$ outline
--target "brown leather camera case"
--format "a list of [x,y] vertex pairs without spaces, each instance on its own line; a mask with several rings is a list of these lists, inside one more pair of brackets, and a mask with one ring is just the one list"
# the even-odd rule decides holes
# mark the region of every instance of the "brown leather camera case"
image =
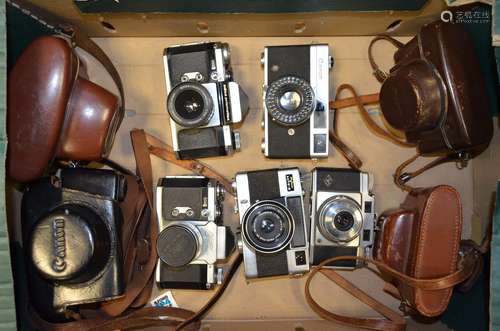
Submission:
[[[384,117],[391,126],[406,133],[408,142],[417,144],[419,151],[422,155],[440,153],[466,153],[472,157],[483,151],[488,145],[492,137],[493,127],[490,111],[490,105],[478,57],[475,52],[475,46],[469,35],[461,25],[437,21],[423,27],[417,36],[404,45],[389,36],[380,36],[375,39],[387,39],[399,48],[394,57],[396,64],[386,77],[376,77],[383,81],[380,93],[380,103]],[[378,70],[375,64],[376,74]]]
[[70,161],[97,161],[109,153],[116,131],[121,120],[118,109],[120,105],[118,98],[107,90],[87,80],[83,65],[66,40],[58,37],[44,36],[35,40],[25,49],[8,75],[8,175],[19,182],[27,182],[39,177],[54,159]]
[[[374,254],[375,258],[400,272],[415,278],[424,279],[444,277],[453,273],[457,270],[462,223],[462,208],[459,194],[455,189],[449,186],[438,186],[433,188],[417,189],[410,193],[399,209],[385,213],[379,218],[378,225],[380,230],[376,239]],[[430,317],[440,315],[446,309],[452,293],[452,288],[430,291],[408,286],[407,284],[393,280],[393,284],[397,287],[402,298],[422,315]]]

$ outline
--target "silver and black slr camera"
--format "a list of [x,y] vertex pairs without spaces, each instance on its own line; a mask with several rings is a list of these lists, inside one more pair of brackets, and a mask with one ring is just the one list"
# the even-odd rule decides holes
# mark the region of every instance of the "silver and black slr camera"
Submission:
[[262,125],[265,131],[265,135],[262,144],[262,152],[269,158],[323,158],[328,157],[329,111],[329,70],[333,64],[333,60],[329,53],[329,48],[327,44],[311,45],[273,46],[266,47],[261,59],[264,66],[264,111]]
[[216,263],[227,258],[235,247],[234,236],[229,227],[223,226],[222,221],[222,205],[224,198],[224,189],[217,181],[200,176],[167,176],[159,180],[156,195],[157,211],[160,230],[156,245],[159,258],[156,273],[157,284],[162,288],[197,289],[211,289],[213,285],[222,281],[223,275],[223,267],[217,267]]
[[248,98],[238,84],[234,82],[230,62],[230,52],[228,43],[212,42],[203,42],[173,46],[166,48],[163,55],[166,83],[168,96],[167,101],[167,109],[170,115],[173,147],[178,159],[189,159],[214,156],[229,155],[240,148],[240,138],[239,133],[232,130],[231,125],[237,123],[242,122],[248,111]]
[[252,278],[306,273],[309,269],[308,242],[306,230],[303,201],[303,194],[300,174],[298,168],[276,169],[238,173],[235,178],[235,187],[237,191],[237,213],[239,209],[241,232],[241,237],[238,242],[239,247],[243,254],[246,278]]
[[[374,198],[371,192],[372,179],[370,174],[349,169],[325,168],[317,168],[313,170],[311,201],[311,222],[310,257],[313,265],[317,265],[324,260],[328,258],[345,255],[352,256],[371,257],[372,248],[374,240],[374,230],[376,218],[374,206]],[[353,269],[360,266],[363,262],[349,261],[340,261],[330,266],[336,268]]]

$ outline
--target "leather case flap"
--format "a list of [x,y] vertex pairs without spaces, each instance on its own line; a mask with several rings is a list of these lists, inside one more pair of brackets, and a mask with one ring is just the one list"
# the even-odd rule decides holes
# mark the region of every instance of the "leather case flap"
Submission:
[[[479,59],[476,53],[474,42],[464,27],[459,24],[452,24],[436,21],[422,27],[418,35],[396,52],[394,56],[396,64],[391,70],[390,75],[382,86],[380,95],[381,107],[385,117],[391,125],[405,132],[408,141],[417,143],[420,154],[431,154],[467,151],[471,156],[475,156],[487,147],[493,136],[493,125],[490,112],[491,108]],[[428,66],[415,66],[416,60]]]
[[23,52],[9,74],[8,79],[8,113],[7,126],[9,143],[8,144],[8,173],[11,178],[21,182],[25,182],[33,180],[41,175],[54,155],[60,135],[64,120],[66,106],[72,89],[77,69],[77,59],[73,54],[67,42],[59,37],[44,36],[33,41]]
[[379,230],[375,244],[374,255],[376,259],[401,272],[405,273],[408,267],[411,244],[413,234],[414,214],[411,212],[403,210],[397,210],[382,214],[378,221],[378,226]]
[[83,78],[79,78],[75,81],[73,92],[69,100],[67,111],[67,124],[61,136],[62,137],[59,149],[56,155],[57,159],[79,161],[92,161],[100,159],[108,153],[111,147],[119,119],[116,115],[119,107],[119,102],[116,96],[100,86],[93,83]]
[[490,104],[478,57],[475,52],[475,45],[466,30],[458,24],[448,24],[440,22],[435,22],[422,28],[419,36],[422,54],[436,66],[444,81],[448,92],[448,108],[447,125],[443,125],[443,130],[453,148],[457,150],[476,145],[488,144],[492,137],[493,129],[490,112]]
[[[433,188],[416,190],[409,194],[402,206],[404,210],[412,210],[415,214],[414,234],[410,249],[408,264],[406,268],[406,274],[420,279],[443,277],[456,271],[457,265],[459,245],[461,239],[462,217],[462,208],[459,194],[455,189],[449,186],[438,186]],[[428,291],[410,288],[402,284],[399,288],[405,298],[409,298],[414,307],[425,316],[436,316],[442,313],[446,308],[452,293],[452,289],[448,289],[436,291]]]

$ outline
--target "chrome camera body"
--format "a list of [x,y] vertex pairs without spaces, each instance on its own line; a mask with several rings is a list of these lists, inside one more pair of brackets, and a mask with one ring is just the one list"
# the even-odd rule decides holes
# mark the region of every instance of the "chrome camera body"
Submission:
[[222,204],[224,197],[224,189],[217,181],[200,176],[167,176],[159,180],[156,195],[158,220],[160,231],[156,245],[159,258],[156,273],[156,281],[161,288],[200,289],[211,289],[213,285],[222,281],[223,269],[217,266],[218,262],[227,258],[235,246],[233,234],[229,227],[222,225]]
[[[374,229],[376,220],[374,198],[371,192],[372,179],[370,174],[349,169],[325,168],[315,168],[312,175],[311,210],[311,221],[310,256],[312,265],[317,265],[325,259],[344,255],[366,257],[371,257],[374,240]],[[340,261],[328,266],[343,269],[353,269],[360,266],[363,262],[359,261]]]
[[228,43],[212,42],[202,42],[172,46],[165,49],[163,57],[167,92],[167,109],[169,113],[173,147],[178,159],[190,159],[215,156],[228,155],[240,149],[240,134],[232,129],[232,125],[243,121],[248,111],[248,97],[238,84],[234,81],[230,61],[230,52]]
[[246,278],[256,278],[274,276],[304,274],[309,270],[308,242],[304,212],[303,195],[300,173],[296,167],[287,169],[274,169],[237,173],[234,184],[237,192],[237,212],[239,211],[241,231],[238,241],[238,245],[243,254]]
[[266,47],[262,55],[262,62],[264,66],[263,120],[264,136],[261,148],[266,157],[273,158],[328,158],[329,148],[329,70],[333,64],[333,59],[329,54],[329,46],[325,44],[310,45],[272,46]]

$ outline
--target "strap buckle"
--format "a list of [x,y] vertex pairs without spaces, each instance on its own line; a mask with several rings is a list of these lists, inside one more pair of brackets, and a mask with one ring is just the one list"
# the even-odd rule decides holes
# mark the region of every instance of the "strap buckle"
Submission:
[[74,48],[77,46],[75,40],[76,30],[71,25],[66,23],[61,23],[63,24],[59,24],[55,29],[55,33],[56,32],[60,34],[69,39],[72,47]]
[[403,316],[407,316],[415,313],[415,310],[411,305],[407,299],[403,299],[403,297],[400,302],[399,310],[405,315]]
[[406,172],[402,174],[398,178],[400,182],[407,183],[410,179],[411,181],[412,175],[410,173]]
[[383,82],[387,79],[389,75],[385,72],[378,68],[377,68],[372,72],[373,74],[379,82]]
[[455,164],[456,164],[457,169],[461,170],[467,167],[468,165],[468,163],[471,158],[470,154],[466,152],[461,152],[457,154],[458,158]]

